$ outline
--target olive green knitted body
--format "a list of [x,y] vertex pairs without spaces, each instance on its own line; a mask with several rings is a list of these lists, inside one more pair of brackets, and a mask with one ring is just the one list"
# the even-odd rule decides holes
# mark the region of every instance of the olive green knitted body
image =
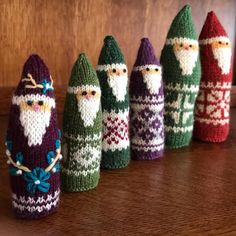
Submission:
[[[102,101],[103,121],[103,144],[101,168],[112,169],[122,168],[127,166],[130,160],[130,152],[128,130],[129,101],[128,97],[127,88],[129,86],[117,86],[111,87],[109,83],[109,70],[116,70],[117,73],[120,70],[127,70],[124,60],[123,55],[118,46],[116,42],[112,36],[107,36],[104,41],[104,45],[101,52],[97,69],[97,74],[99,79],[102,92],[102,96],[101,103]],[[123,95],[119,100],[119,96],[115,91],[116,88],[123,90]],[[122,79],[120,83],[122,83]]]
[[186,72],[181,68],[179,58],[177,60],[177,53],[175,56],[174,47],[176,47],[175,41],[181,47],[183,47],[187,41],[187,46],[191,45],[188,51],[194,46],[198,47],[197,39],[191,16],[191,10],[189,6],[185,6],[179,13],[174,20],[172,24],[167,37],[167,41],[162,51],[161,58],[161,63],[163,67],[164,94],[165,96],[165,113],[164,117],[165,129],[165,146],[171,148],[177,148],[189,145],[192,137],[193,123],[193,116],[195,101],[198,93],[201,74],[199,55],[197,52],[196,60],[191,72]]
[[[90,90],[96,90],[98,94],[100,90],[99,82],[95,71],[85,55],[81,54],[79,58],[76,62],[72,70],[71,77],[69,83],[65,104],[63,116],[63,129],[62,148],[63,158],[61,175],[62,189],[70,192],[85,191],[96,187],[98,183],[100,174],[101,150],[102,113],[101,111],[100,96],[95,118],[90,122],[85,123],[86,117],[90,116],[89,109],[85,111],[84,117],[82,114],[81,107],[84,104],[78,102],[85,98],[81,94],[86,91],[89,95]],[[92,106],[90,110],[94,109]]]

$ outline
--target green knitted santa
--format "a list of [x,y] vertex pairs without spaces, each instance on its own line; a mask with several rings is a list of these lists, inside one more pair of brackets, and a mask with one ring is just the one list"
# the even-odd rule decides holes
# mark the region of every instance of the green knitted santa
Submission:
[[165,96],[165,113],[164,117],[165,129],[165,143],[168,148],[177,148],[187,146],[191,141],[193,126],[193,113],[195,101],[199,88],[201,69],[200,71],[199,48],[197,38],[191,15],[191,6],[186,5],[177,15],[173,21],[168,33],[166,42],[161,55],[161,63],[163,67],[164,94]]
[[101,150],[102,113],[101,110],[101,92],[99,82],[95,71],[85,54],[80,54],[73,67],[67,91],[63,117],[63,131],[62,148],[63,158],[61,174],[62,188],[65,191],[74,192],[81,191],[85,191],[96,187],[98,183],[100,172]]
[[128,165],[130,158],[130,153],[128,129],[129,104],[127,91],[128,81],[128,74],[127,67],[125,63],[124,57],[115,39],[111,35],[104,38],[104,44],[99,59],[97,69],[97,74],[100,82],[102,93],[103,124],[102,158],[101,167],[104,168],[111,169],[122,168]]

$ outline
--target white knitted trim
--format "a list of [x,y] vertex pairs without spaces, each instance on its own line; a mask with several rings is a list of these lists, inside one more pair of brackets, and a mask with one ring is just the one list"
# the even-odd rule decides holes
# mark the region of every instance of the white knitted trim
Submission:
[[190,86],[185,84],[183,85],[178,83],[174,86],[172,83],[168,83],[170,84],[164,85],[164,87],[165,89],[173,91],[184,92],[193,92],[197,93],[199,90],[199,85],[190,85]]
[[158,96],[158,98],[154,97],[151,98],[150,96],[145,96],[144,98],[141,96],[135,97],[137,96],[132,96],[130,97],[130,101],[131,103],[140,102],[155,104],[156,103],[160,103],[164,102],[164,96],[162,95],[163,96]]
[[87,90],[85,91],[89,90],[93,90],[97,92],[101,92],[101,90],[98,86],[90,85],[83,85],[79,86],[72,86],[74,87],[69,86],[67,89],[67,92],[72,94],[76,94],[80,91]]
[[224,36],[218,36],[220,37],[216,37],[200,40],[199,39],[199,44],[203,45],[210,44],[216,41],[221,41],[230,43],[230,41],[228,37]]
[[[38,197],[36,200],[32,197],[27,197],[27,198],[24,196],[17,197],[17,195],[13,193],[12,196],[13,200],[12,202],[13,206],[21,211],[25,211],[26,210],[32,213],[37,212],[43,212],[41,211],[45,210],[49,211],[54,205],[54,207],[58,204],[59,200],[60,190],[58,190],[53,194],[49,194],[45,196],[47,197]],[[41,207],[41,204],[45,204],[43,205]]]
[[191,132],[193,130],[193,126],[183,127],[177,127],[169,126],[165,126],[165,130],[166,132],[173,131],[174,133],[183,132]]
[[132,142],[132,149],[140,151],[159,151],[164,149],[164,143],[161,143],[163,144],[147,147],[142,147],[138,144],[136,144]]
[[112,63],[114,64],[109,65],[111,64],[103,65],[97,65],[96,70],[99,71],[109,71],[107,70],[115,68],[118,69],[126,69],[127,71],[127,67],[126,64],[122,63],[116,63],[118,64]]
[[61,173],[62,172],[66,174],[71,176],[75,176],[77,177],[83,175],[83,176],[87,176],[89,174],[94,174],[95,172],[99,172],[100,166],[98,166],[98,167],[91,170],[84,171],[86,170],[81,171],[77,171],[65,168],[62,165],[61,169]]
[[152,69],[156,69],[157,68],[161,70],[161,66],[160,66],[153,64],[148,64],[150,65],[145,65],[133,67],[133,71],[139,71],[146,70],[146,68]]
[[216,119],[218,120],[214,119],[210,119],[202,118],[195,117],[195,120],[201,123],[211,124],[215,125],[219,125],[217,124],[222,125],[229,124],[229,119]]
[[222,82],[224,83],[220,82],[214,83],[215,82],[210,82],[204,83],[206,82],[201,82],[200,87],[201,88],[210,88],[225,89],[230,89],[231,87],[231,82]]
[[193,44],[198,45],[198,41],[196,40],[183,37],[174,37],[176,38],[171,38],[166,40],[166,45],[172,45],[176,43],[183,43],[183,41],[189,44]]
[[100,140],[102,136],[102,135],[101,131],[100,133],[92,135],[89,135],[85,137],[81,135],[74,136],[72,135],[67,134],[69,133],[64,133],[63,136],[65,136],[65,137],[73,140],[82,141],[88,142],[93,141]]
[[12,104],[18,105],[19,106],[21,102],[28,102],[26,101],[30,100],[35,102],[42,101],[49,103],[51,106],[51,107],[55,108],[55,99],[49,97],[44,95],[34,94],[28,94],[24,96],[23,95],[19,96],[13,96],[12,100]]

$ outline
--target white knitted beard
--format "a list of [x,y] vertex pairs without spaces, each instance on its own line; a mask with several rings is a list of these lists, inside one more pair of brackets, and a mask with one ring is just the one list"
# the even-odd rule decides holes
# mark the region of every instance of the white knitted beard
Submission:
[[88,100],[85,98],[80,98],[78,102],[78,109],[81,114],[81,118],[84,122],[84,125],[85,127],[90,126],[94,124],[94,120],[96,117],[98,110],[99,112],[100,102],[100,98],[91,98]]
[[112,92],[115,97],[116,97],[117,101],[123,101],[125,100],[125,96],[127,92],[128,77],[126,76],[108,76],[108,83],[111,88],[112,88]]
[[20,115],[20,122],[24,129],[24,135],[29,138],[28,139],[28,145],[30,146],[41,145],[42,143],[43,137],[46,131],[46,128],[49,126],[50,122],[51,115],[51,111],[41,111],[35,112],[37,111],[27,110],[28,111],[21,110]]
[[185,50],[183,49],[179,51],[174,51],[176,57],[180,64],[180,68],[182,69],[182,75],[191,75],[193,72],[194,67],[195,67],[198,55],[198,51],[194,50]]
[[231,53],[231,48],[214,48],[213,51],[214,58],[216,59],[220,68],[222,72],[222,74],[228,74],[230,71],[231,61],[231,57],[232,51]]
[[144,77],[144,81],[146,84],[148,89],[151,94],[156,93],[158,93],[161,86],[161,75],[159,74],[152,73],[150,74],[145,74]]

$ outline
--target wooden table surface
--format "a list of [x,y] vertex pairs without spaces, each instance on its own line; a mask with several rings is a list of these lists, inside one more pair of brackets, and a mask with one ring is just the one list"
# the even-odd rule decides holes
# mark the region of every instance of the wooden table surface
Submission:
[[0,236],[10,235],[94,235],[236,235],[236,114],[236,109],[231,110],[231,128],[228,140],[221,144],[210,144],[193,141],[190,147],[177,150],[167,150],[163,159],[154,161],[131,161],[130,166],[122,170],[110,171],[102,171],[99,186],[94,190],[82,193],[62,193],[60,207],[57,213],[41,220],[33,220],[29,221],[16,219],[13,214],[11,208],[9,183],[5,153],[4,140],[7,121],[7,117],[0,117],[0,197]]

